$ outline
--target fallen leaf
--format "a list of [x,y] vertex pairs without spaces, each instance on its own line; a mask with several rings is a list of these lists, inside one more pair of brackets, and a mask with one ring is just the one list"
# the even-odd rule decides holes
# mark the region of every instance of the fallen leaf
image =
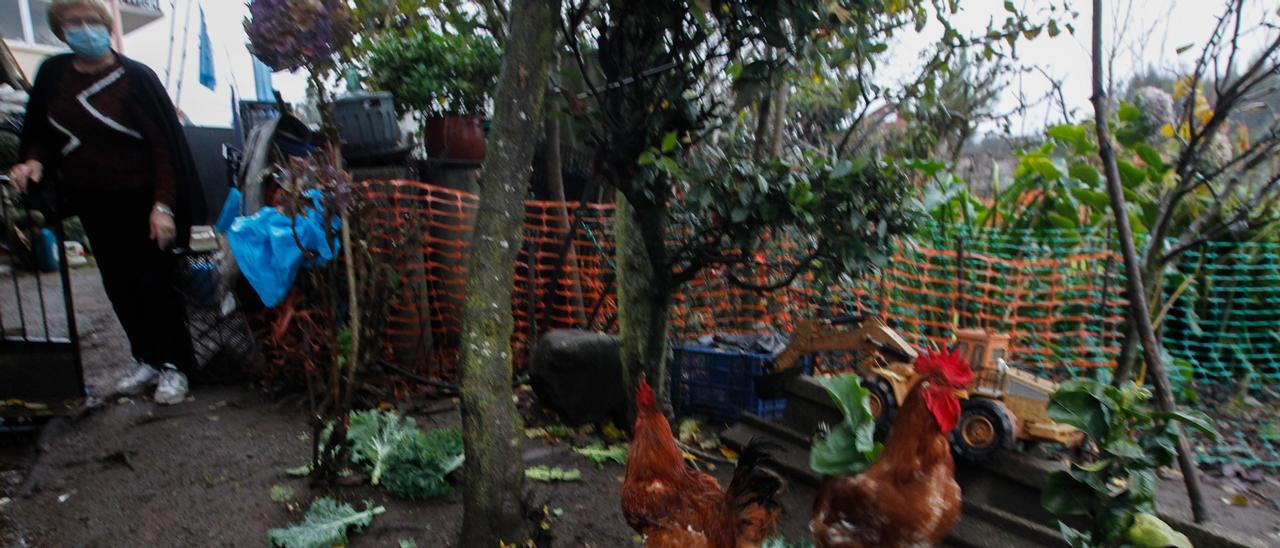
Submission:
[[739,454],[735,451],[727,447],[722,446],[720,449],[720,453],[726,458],[730,460],[735,461],[739,459]]
[[602,429],[602,433],[606,439],[611,442],[622,440],[626,438],[626,434],[617,427],[613,422],[610,422],[605,424]]

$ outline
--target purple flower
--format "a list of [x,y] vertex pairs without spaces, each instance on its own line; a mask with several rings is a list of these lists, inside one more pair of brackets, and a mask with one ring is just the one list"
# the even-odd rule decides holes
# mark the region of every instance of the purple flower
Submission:
[[351,14],[345,0],[251,0],[248,4],[250,15],[243,24],[249,39],[250,51],[265,64],[275,70],[295,70],[318,60],[330,57],[339,49],[349,43],[353,32]]

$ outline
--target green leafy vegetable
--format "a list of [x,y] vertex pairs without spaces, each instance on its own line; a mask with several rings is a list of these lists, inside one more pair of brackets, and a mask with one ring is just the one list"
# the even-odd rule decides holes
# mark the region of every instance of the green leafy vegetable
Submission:
[[400,548],[417,548],[416,540],[412,539],[401,539],[398,544]]
[[810,453],[810,466],[814,471],[828,475],[846,475],[860,473],[875,461],[883,447],[874,440],[875,421],[870,408],[870,391],[861,386],[856,375],[846,374],[819,380],[840,409],[843,415],[843,421],[831,429],[827,435],[814,441]]
[[1092,438],[1097,439],[1107,438],[1108,433],[1108,423],[1110,419],[1109,409],[1101,404],[1097,396],[1088,390],[1069,382],[1052,395],[1048,408],[1049,417],[1057,422],[1076,427]]
[[446,476],[461,467],[464,461],[464,449],[461,434],[455,429],[438,429],[425,434],[417,431],[386,458],[383,486],[394,495],[411,500],[423,500],[449,495],[454,491]]
[[550,436],[563,439],[572,435],[572,429],[565,425],[561,424],[557,424],[555,425],[547,425],[543,430]]
[[765,540],[760,548],[814,548],[815,545],[810,541],[806,540],[794,541],[788,539],[782,536],[774,536]]
[[385,511],[384,507],[373,507],[372,502],[366,501],[365,511],[358,511],[348,504],[340,504],[330,497],[325,497],[315,501],[307,511],[302,522],[285,528],[270,529],[267,535],[269,543],[273,546],[284,548],[326,548],[347,543],[348,527],[360,531],[371,523],[374,516]]
[[1128,532],[1128,538],[1136,548],[1192,548],[1192,544],[1187,536],[1173,529],[1165,522],[1156,516],[1148,513],[1138,513],[1134,518],[1134,523]]
[[404,417],[395,412],[376,409],[350,412],[350,422],[346,439],[351,444],[355,461],[366,465],[370,471],[370,480],[373,485],[379,485],[383,474],[387,457],[419,432],[413,419]]
[[694,441],[701,436],[701,429],[696,419],[690,418],[685,418],[680,421],[678,429],[678,438],[681,442],[690,443]]
[[624,444],[620,444],[610,445],[607,449],[600,443],[594,443],[584,447],[574,448],[574,452],[584,456],[590,460],[596,465],[598,469],[604,469],[604,464],[608,461],[612,461],[619,464],[625,464],[627,460],[628,446]]
[[1176,411],[1167,413],[1163,412],[1157,412],[1152,414],[1152,418],[1158,420],[1176,420],[1198,431],[1207,437],[1212,441],[1217,441],[1219,434],[1214,425],[1214,421],[1203,412],[1196,410],[1188,410],[1184,411]]
[[526,478],[536,481],[547,482],[558,482],[579,481],[582,477],[581,471],[577,469],[563,469],[559,467],[552,468],[545,466],[537,466],[525,470],[525,474]]
[[1042,506],[1057,516],[1082,516],[1089,525],[1089,529],[1077,530],[1060,521],[1059,528],[1070,545],[1079,548],[1093,546],[1190,547],[1185,538],[1155,517],[1156,470],[1173,462],[1177,440],[1175,421],[1200,430],[1211,439],[1216,439],[1217,433],[1208,417],[1198,411],[1152,412],[1147,405],[1152,392],[1130,381],[1119,387],[1094,380],[1077,380],[1063,385],[1050,399],[1049,414],[1054,420],[1079,427],[1101,452],[1097,461],[1074,463],[1070,470],[1051,473],[1042,494]]
[[271,486],[270,495],[271,500],[278,503],[282,503],[288,501],[294,497],[294,490],[290,487],[278,484]]

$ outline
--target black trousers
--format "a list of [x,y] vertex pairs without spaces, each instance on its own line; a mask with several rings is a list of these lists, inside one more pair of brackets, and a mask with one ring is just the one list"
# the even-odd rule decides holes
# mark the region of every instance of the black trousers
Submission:
[[160,250],[150,237],[150,214],[154,205],[153,192],[145,189],[136,191],[117,191],[109,193],[84,193],[71,197],[72,207],[82,221],[100,272],[106,293],[126,333],[134,358],[157,367],[167,363],[186,369],[191,360],[191,343],[181,298],[176,287],[178,256]]

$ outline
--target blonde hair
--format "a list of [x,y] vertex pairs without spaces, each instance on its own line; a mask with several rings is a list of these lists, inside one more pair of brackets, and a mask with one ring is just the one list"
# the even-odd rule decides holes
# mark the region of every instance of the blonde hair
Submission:
[[64,22],[66,12],[74,8],[88,8],[94,12],[109,29],[112,25],[113,18],[109,9],[101,0],[54,0],[48,11],[48,23],[50,28],[59,39],[64,39],[62,26]]

